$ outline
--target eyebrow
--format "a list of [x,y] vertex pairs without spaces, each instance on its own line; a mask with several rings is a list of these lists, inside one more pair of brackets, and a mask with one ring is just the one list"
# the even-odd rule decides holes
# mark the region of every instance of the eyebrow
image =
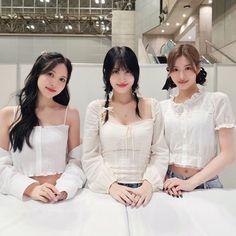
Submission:
[[[192,65],[190,64],[186,64],[188,65],[184,65],[184,67],[191,66],[192,68]],[[178,66],[174,66],[176,65],[172,66],[178,68]]]
[[[61,78],[63,78],[67,79],[67,76],[62,75]],[[55,73],[56,75],[56,72],[52,69],[51,71]]]

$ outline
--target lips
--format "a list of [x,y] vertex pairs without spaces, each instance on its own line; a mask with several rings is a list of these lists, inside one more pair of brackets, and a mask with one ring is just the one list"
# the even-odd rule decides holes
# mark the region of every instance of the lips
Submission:
[[178,81],[179,84],[185,84],[189,81]]
[[54,93],[57,91],[51,88],[47,87],[46,88],[49,92]]
[[122,88],[127,86],[129,84],[127,83],[123,83],[121,84],[117,84],[118,87],[122,87]]

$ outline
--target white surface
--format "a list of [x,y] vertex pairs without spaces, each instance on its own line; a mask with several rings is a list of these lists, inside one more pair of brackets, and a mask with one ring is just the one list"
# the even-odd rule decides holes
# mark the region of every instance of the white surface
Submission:
[[136,209],[126,208],[112,199],[109,195],[93,193],[84,188],[74,199],[56,204],[45,204],[31,200],[22,202],[10,196],[5,196],[0,194],[0,235],[5,236],[21,235],[28,236],[36,236],[40,235],[49,236],[55,235],[60,236],[91,236],[95,235],[110,236],[152,236],[156,235],[205,236],[221,236],[223,235],[232,236],[236,235],[236,206],[235,202],[236,196],[236,190],[209,190],[197,191],[190,193],[185,193],[183,198],[174,198],[164,193],[155,193],[148,207]]

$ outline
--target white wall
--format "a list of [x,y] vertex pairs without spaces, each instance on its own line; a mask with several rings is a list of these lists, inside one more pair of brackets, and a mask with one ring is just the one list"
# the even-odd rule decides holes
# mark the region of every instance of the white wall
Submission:
[[[86,108],[89,102],[95,99],[104,97],[104,89],[102,77],[102,64],[73,64],[73,71],[70,83],[71,101],[71,105],[79,109],[81,117],[81,132],[83,135],[83,127]],[[204,67],[208,73],[206,88],[209,91],[213,91],[217,90],[225,92],[229,95],[235,116],[236,116],[236,88],[234,75],[236,75],[236,66],[231,65],[210,65]],[[167,74],[166,69],[166,65],[158,65],[153,64],[149,65],[141,65],[140,82],[140,93],[144,96],[153,97],[159,100],[167,99],[167,93],[161,90],[164,84]],[[2,85],[0,88],[0,108],[6,105],[9,99],[10,94],[17,88],[16,82],[17,66],[13,65],[0,65]],[[234,164],[225,170],[221,176],[225,187],[232,187],[236,188],[236,161]],[[19,78],[18,84],[23,86],[23,82],[30,70],[32,65],[20,65],[18,74]]]
[[73,62],[84,63],[102,63],[106,52],[110,49],[111,45],[111,39],[106,37],[89,37],[81,36],[75,37],[69,36],[65,37],[41,36],[0,36],[0,64],[23,64],[32,63],[40,55],[42,51],[53,51],[60,52],[67,57]]

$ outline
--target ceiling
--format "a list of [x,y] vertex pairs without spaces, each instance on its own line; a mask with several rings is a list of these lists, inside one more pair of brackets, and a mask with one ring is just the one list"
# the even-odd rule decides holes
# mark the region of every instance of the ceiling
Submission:
[[0,0],[0,34],[69,34],[107,35],[111,35],[111,26],[112,10],[134,10],[135,6],[135,0]]
[[[179,31],[180,31],[182,26],[193,19],[193,16],[196,12],[201,4],[212,4],[207,0],[179,0],[173,5],[172,9],[168,10],[168,7],[163,9],[165,12],[161,14],[160,15],[161,24],[147,32],[145,33],[148,34],[169,35],[174,35]],[[195,39],[196,27],[195,28],[193,24],[193,27],[189,27],[187,31],[189,32],[184,35],[183,38],[179,39],[179,41],[192,41]],[[166,10],[169,13],[165,14]]]

